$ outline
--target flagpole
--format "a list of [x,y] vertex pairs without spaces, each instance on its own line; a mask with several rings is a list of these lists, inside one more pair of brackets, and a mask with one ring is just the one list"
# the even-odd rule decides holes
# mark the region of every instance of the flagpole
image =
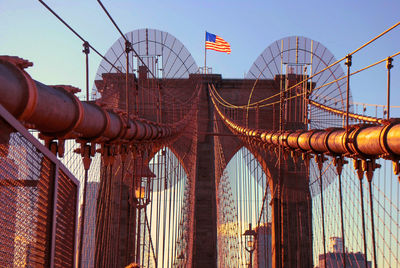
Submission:
[[207,52],[206,47],[207,33],[207,31],[205,31],[205,44],[204,42],[205,47],[205,51],[204,64],[204,74],[208,73],[207,72],[206,61],[206,50]]

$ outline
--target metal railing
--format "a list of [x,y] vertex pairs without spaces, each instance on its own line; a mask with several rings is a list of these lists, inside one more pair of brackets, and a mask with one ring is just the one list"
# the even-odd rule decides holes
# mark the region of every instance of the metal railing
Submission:
[[1,236],[0,243],[0,267],[75,267],[76,234],[77,230],[79,182],[56,157],[33,136],[7,111],[0,104],[0,232]]

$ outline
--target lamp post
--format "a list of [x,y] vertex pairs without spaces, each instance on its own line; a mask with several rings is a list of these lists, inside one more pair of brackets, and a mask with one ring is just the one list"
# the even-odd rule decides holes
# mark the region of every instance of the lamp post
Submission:
[[156,176],[149,168],[147,163],[140,157],[136,160],[133,185],[132,196],[135,202],[138,209],[144,208],[150,201],[150,194],[152,191],[152,179],[156,177]]
[[252,255],[255,249],[256,232],[252,229],[251,223],[249,223],[249,229],[245,231],[246,232],[242,235],[245,236],[245,248],[250,254],[249,268],[252,268]]
[[177,256],[179,266],[177,267],[184,267],[184,263],[185,257],[183,252],[182,251],[178,257]]

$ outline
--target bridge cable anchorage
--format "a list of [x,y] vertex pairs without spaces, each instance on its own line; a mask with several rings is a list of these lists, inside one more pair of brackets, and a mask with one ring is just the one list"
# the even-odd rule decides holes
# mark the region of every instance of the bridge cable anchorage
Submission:
[[353,166],[357,173],[359,180],[360,195],[361,205],[362,224],[363,238],[364,251],[365,259],[365,268],[368,268],[368,263],[367,258],[368,260],[367,251],[367,241],[366,234],[365,219],[364,204],[363,183],[364,172],[365,172],[362,166],[362,160],[360,159],[353,159]]
[[95,53],[106,61],[118,72],[122,73],[116,66],[97,50],[92,46],[80,35],[66,22],[52,9],[42,0],[37,0],[48,10],[62,23],[77,37],[83,42],[85,43],[85,42],[89,44],[89,46]]

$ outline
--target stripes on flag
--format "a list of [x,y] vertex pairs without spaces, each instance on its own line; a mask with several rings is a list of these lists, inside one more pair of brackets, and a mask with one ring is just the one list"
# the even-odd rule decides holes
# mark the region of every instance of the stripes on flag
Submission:
[[230,44],[227,42],[222,38],[216,35],[206,32],[206,40],[205,45],[207,50],[208,49],[220,52],[225,52],[228,54],[232,53],[231,52]]

